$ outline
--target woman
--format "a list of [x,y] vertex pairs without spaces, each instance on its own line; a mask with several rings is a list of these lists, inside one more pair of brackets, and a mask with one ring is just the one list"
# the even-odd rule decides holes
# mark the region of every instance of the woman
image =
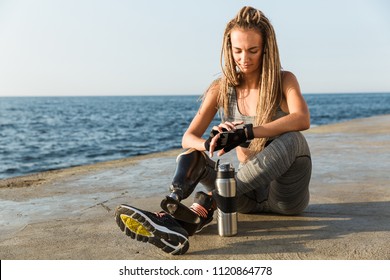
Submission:
[[[189,249],[188,236],[200,230],[212,220],[215,204],[212,194],[216,177],[215,164],[204,151],[209,151],[210,158],[217,151],[219,156],[235,148],[240,165],[236,175],[237,189],[238,211],[242,213],[270,212],[287,215],[295,215],[301,213],[309,203],[309,192],[308,188],[311,174],[311,161],[309,147],[300,131],[310,128],[310,117],[308,107],[302,96],[297,79],[292,73],[281,69],[279,54],[273,27],[261,11],[250,7],[243,7],[234,19],[229,22],[225,30],[221,57],[223,73],[221,78],[213,82],[205,94],[202,104],[183,137],[181,146],[189,150],[178,156],[177,167],[170,190],[171,194],[163,200],[161,205],[165,212],[153,213],[138,209],[128,205],[120,205],[116,212],[117,224],[132,238],[153,244],[172,254],[183,254]],[[178,201],[187,198],[192,192],[199,181],[206,187],[208,194],[201,192],[196,193],[194,203],[188,211]],[[219,109],[222,113],[223,122],[213,128],[208,139],[201,138]]]

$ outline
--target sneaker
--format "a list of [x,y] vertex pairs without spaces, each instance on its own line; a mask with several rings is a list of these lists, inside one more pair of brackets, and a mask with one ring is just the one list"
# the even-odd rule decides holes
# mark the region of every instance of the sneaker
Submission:
[[154,213],[138,209],[132,206],[121,204],[123,205],[118,206],[115,212],[116,221],[121,230],[130,237],[138,241],[151,243],[165,252],[175,255],[180,255],[186,253],[189,247],[188,234],[185,229],[180,226],[171,215],[164,212]]
[[198,192],[195,194],[194,203],[189,208],[199,216],[201,221],[198,225],[196,230],[195,233],[198,233],[203,229],[210,224],[213,219],[213,215],[215,210],[214,199],[209,195],[203,192]]

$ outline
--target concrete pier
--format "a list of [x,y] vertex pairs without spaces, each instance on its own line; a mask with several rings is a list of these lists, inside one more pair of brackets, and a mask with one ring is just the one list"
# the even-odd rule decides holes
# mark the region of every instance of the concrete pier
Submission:
[[[313,164],[310,205],[301,216],[261,215],[239,215],[239,234],[234,237],[218,237],[215,219],[201,234],[190,237],[190,248],[186,254],[181,256],[168,255],[152,245],[135,241],[123,234],[114,222],[114,209],[118,204],[125,203],[151,211],[160,211],[159,204],[166,193],[175,168],[175,159],[180,150],[48,172],[4,180],[0,180],[0,259],[54,259],[89,259],[93,260],[126,259],[303,259],[390,260],[390,115],[386,115],[312,128],[304,133],[311,147]],[[234,162],[231,154],[221,158]],[[185,203],[191,204],[192,198]]]

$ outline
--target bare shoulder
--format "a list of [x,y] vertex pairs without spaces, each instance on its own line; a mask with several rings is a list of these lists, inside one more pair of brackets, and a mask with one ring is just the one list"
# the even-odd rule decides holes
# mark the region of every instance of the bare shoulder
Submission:
[[202,104],[201,108],[205,106],[208,107],[216,107],[217,102],[219,94],[220,86],[220,79],[218,79],[213,81],[205,92],[202,97]]
[[283,92],[285,96],[291,93],[301,95],[301,92],[299,83],[297,78],[292,72],[288,71],[283,71],[282,74],[282,86]]
[[282,73],[282,80],[283,86],[293,83],[298,84],[298,82],[297,77],[293,73],[289,71],[283,70]]
[[281,109],[287,109],[290,114],[295,112],[296,113],[302,114],[306,116],[309,116],[308,108],[303,96],[297,79],[295,75],[291,72],[287,71],[283,71],[282,76],[284,102],[282,103],[285,107]]
[[220,87],[221,81],[220,79],[217,79],[213,81],[208,88],[205,93],[205,95],[208,95],[209,93],[213,95],[218,95]]

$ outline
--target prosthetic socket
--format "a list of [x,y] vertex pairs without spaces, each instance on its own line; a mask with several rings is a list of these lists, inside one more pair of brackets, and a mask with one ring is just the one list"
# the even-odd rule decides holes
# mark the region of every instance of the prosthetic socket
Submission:
[[194,149],[190,149],[185,152],[179,155],[176,160],[177,166],[173,178],[172,183],[169,189],[171,193],[169,196],[179,201],[186,198],[191,195],[195,188],[198,183],[200,182],[210,191],[214,189],[214,185],[216,177],[216,167],[217,163],[211,160],[206,153]]

